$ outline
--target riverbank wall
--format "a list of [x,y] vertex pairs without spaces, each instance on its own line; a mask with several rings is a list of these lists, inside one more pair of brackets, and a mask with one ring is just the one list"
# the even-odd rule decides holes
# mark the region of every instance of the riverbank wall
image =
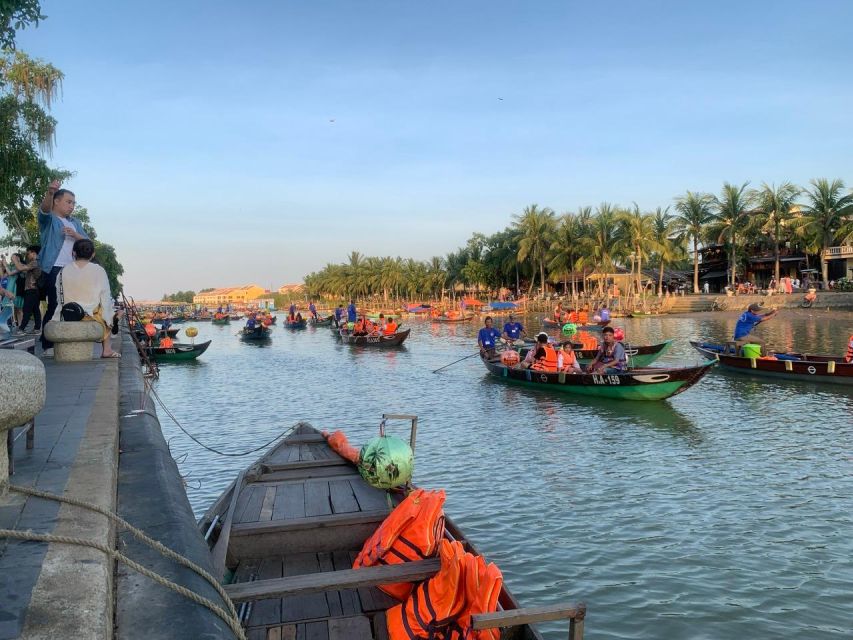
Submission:
[[[120,516],[166,546],[212,573],[207,546],[197,528],[177,465],[170,455],[151,398],[147,393],[136,348],[125,326],[121,336],[114,338],[114,348],[122,353],[122,359],[99,359],[100,345],[96,345],[92,360],[68,363],[42,357],[39,347],[31,358],[40,358],[45,371],[45,405],[35,417],[32,446],[23,447],[25,428],[12,429],[9,439],[13,444],[21,435],[19,443],[10,449],[13,472],[8,493],[0,498],[0,527],[15,534],[0,537],[0,640],[19,638],[33,640],[51,637],[98,639],[188,638],[233,639],[233,633],[217,615],[162,584],[140,574],[97,547],[114,549],[146,568],[220,605],[224,604],[213,587],[194,572],[176,564],[120,528],[107,516],[80,504],[67,504],[34,492],[70,499]],[[52,536],[36,542],[32,536]]]

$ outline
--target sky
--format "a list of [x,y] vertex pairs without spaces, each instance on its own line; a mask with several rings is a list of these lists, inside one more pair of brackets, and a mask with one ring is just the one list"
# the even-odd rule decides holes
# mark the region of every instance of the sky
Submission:
[[19,33],[18,48],[64,71],[63,97],[51,108],[59,127],[51,164],[76,173],[67,185],[88,210],[100,240],[114,245],[125,268],[124,291],[138,299],[157,299],[167,292],[255,283],[268,288],[294,282],[330,263],[344,262],[350,253],[423,259],[457,250],[475,232],[490,234],[505,228],[524,207],[535,203],[562,212],[606,201],[648,209],[668,205],[685,190],[719,192],[723,182],[793,182],[804,185],[817,176],[853,181],[850,122],[853,3],[846,0],[702,2],[640,0],[607,2],[353,1],[181,0],[140,2],[41,0],[46,20]]

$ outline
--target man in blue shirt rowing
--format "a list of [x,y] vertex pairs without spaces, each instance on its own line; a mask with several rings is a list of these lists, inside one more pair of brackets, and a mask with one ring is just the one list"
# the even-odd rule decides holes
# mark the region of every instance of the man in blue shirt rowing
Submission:
[[478,343],[480,350],[480,354],[491,358],[495,356],[495,349],[497,341],[500,339],[501,335],[499,331],[493,327],[493,320],[491,316],[486,316],[484,320],[485,326],[479,330],[478,337]]
[[777,314],[778,310],[772,310],[764,314],[757,313],[762,309],[761,303],[752,303],[745,312],[741,315],[736,324],[733,337],[739,353],[742,346],[749,343],[761,345],[763,349],[764,345],[763,340],[750,335],[756,326],[761,323],[772,318]]
[[522,339],[526,334],[522,324],[515,321],[513,313],[508,316],[508,317],[503,329],[503,336],[509,343],[511,346],[514,341]]

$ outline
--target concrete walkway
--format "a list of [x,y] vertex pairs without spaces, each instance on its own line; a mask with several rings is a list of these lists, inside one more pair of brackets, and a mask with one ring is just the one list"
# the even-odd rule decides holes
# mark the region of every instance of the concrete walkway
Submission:
[[[78,363],[58,363],[46,358],[47,401],[42,411],[36,418],[34,449],[18,445],[14,452],[15,473],[10,479],[11,483],[84,500],[114,511],[118,452],[118,361],[101,359]],[[0,640],[11,638],[111,638],[113,626],[113,563],[100,551],[77,546],[0,539]],[[106,517],[74,507],[10,492],[0,503],[0,527],[84,538],[113,546],[115,534]]]

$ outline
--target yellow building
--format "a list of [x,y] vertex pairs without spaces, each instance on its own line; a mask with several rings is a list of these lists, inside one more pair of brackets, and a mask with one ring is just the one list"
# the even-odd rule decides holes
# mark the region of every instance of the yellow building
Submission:
[[193,299],[193,304],[208,305],[231,304],[244,304],[249,300],[256,298],[266,293],[266,289],[254,284],[251,284],[240,287],[233,287],[216,289],[195,295]]
[[284,284],[278,289],[278,293],[283,295],[287,295],[296,296],[301,295],[304,290],[304,285],[300,284]]

